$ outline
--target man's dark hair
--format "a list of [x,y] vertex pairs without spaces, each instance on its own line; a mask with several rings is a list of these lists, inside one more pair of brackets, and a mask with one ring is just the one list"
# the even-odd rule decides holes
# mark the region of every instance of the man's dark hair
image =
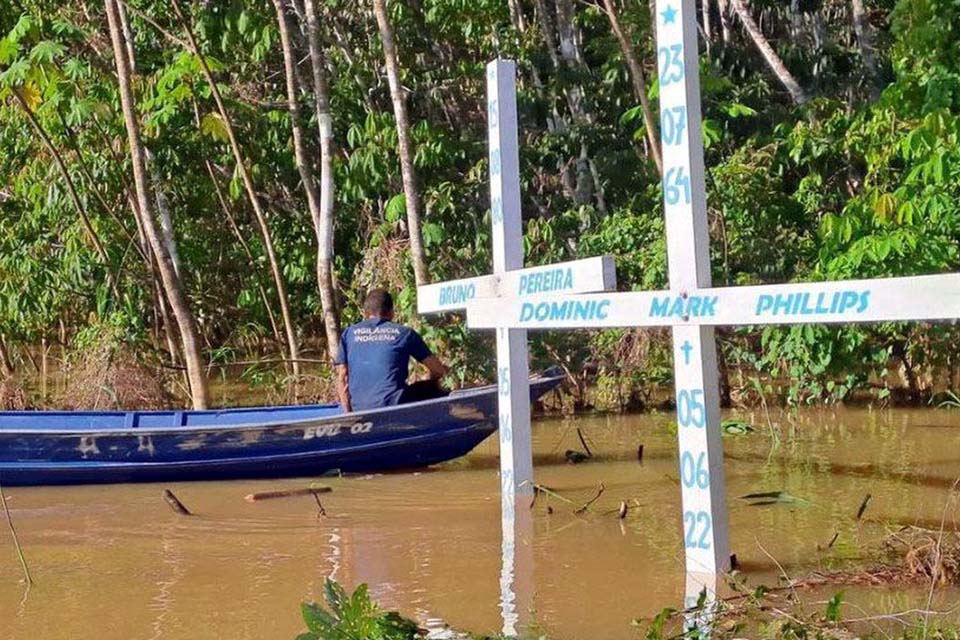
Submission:
[[381,288],[377,288],[368,292],[364,301],[363,308],[366,315],[385,316],[393,312],[394,306],[393,299],[390,293]]

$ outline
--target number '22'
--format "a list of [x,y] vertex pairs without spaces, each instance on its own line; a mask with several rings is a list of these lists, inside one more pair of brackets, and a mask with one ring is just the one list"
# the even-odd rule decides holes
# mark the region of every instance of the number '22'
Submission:
[[686,511],[683,516],[685,532],[685,548],[696,548],[708,550],[711,548],[710,535],[712,527],[711,517],[707,512],[703,511],[696,512],[690,511]]

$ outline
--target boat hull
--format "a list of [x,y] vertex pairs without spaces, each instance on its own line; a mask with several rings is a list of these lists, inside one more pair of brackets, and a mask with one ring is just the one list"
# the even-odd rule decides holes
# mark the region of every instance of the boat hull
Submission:
[[[210,412],[167,412],[60,414],[44,412],[16,412],[0,414],[0,483],[7,485],[43,485],[198,480],[321,475],[337,471],[348,473],[422,467],[463,456],[496,430],[496,388],[489,387],[452,394],[448,398],[342,415],[334,405]],[[531,395],[534,400],[557,385],[561,379],[550,377],[531,380]]]

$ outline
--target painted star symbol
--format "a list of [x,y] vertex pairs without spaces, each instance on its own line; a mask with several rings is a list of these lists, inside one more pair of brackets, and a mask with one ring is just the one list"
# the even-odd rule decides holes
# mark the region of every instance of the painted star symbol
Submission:
[[672,5],[668,5],[666,9],[661,14],[663,18],[663,24],[670,24],[675,23],[677,12]]

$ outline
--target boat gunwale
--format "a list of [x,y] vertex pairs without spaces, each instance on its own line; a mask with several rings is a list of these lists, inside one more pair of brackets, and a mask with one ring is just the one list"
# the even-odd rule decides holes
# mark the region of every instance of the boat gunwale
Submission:
[[[339,447],[335,450],[320,450],[300,451],[278,454],[194,460],[152,461],[119,462],[115,461],[96,461],[98,469],[122,470],[128,468],[142,468],[146,469],[202,467],[217,464],[223,465],[242,464],[249,464],[251,460],[267,463],[306,459],[313,457],[356,453],[413,444],[422,439],[431,439],[437,436],[433,433],[418,433],[411,435],[395,438],[385,441],[375,441],[343,447]],[[50,462],[16,461],[17,468],[29,468],[33,470],[53,470],[76,471],[76,466],[65,467],[61,465],[50,467]],[[445,429],[445,436],[460,436],[480,428],[477,422],[471,424]],[[5,463],[0,462],[0,471],[3,471]],[[74,465],[87,461],[83,460],[70,463]],[[489,433],[497,431],[495,426]]]
[[[360,422],[362,417],[401,411],[408,409],[472,398],[497,392],[497,385],[486,385],[472,389],[452,391],[450,395],[418,402],[321,417],[314,417],[283,421],[216,425],[152,427],[129,427],[94,429],[60,429],[38,428],[6,429],[0,423],[0,436],[24,434],[35,435],[92,437],[136,435],[141,436],[157,434],[185,434],[233,431],[243,432],[261,429],[308,427],[315,423],[332,422]],[[140,414],[177,413],[179,410],[150,412],[126,411],[100,412],[48,412],[44,411],[0,412],[0,420],[6,415],[42,414],[46,416],[71,415],[90,413],[123,416],[133,413]],[[561,380],[563,376],[531,378],[530,386],[543,386]],[[181,409],[182,413],[206,414],[224,411],[215,409],[194,411]],[[269,407],[245,407],[237,410],[262,410]],[[305,407],[330,405],[299,405]],[[298,405],[288,405],[292,409]]]

